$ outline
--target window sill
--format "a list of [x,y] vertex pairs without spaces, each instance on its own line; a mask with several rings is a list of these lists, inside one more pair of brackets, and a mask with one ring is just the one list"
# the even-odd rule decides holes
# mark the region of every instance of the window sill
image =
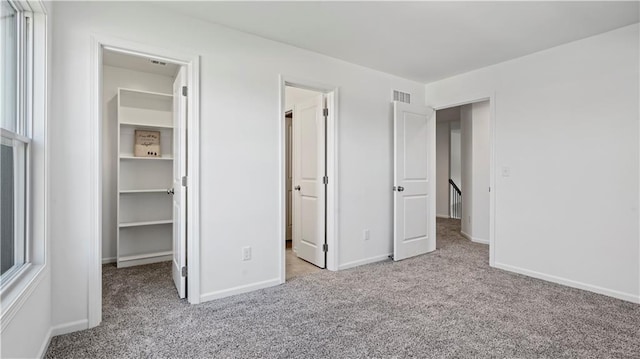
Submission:
[[5,328],[35,290],[46,276],[46,266],[42,264],[37,264],[29,263],[22,266],[11,282],[7,284],[0,293],[0,332],[5,330]]

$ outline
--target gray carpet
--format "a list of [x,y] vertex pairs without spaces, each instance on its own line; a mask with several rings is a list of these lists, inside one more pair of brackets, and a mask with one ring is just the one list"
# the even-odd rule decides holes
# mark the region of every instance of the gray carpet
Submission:
[[112,265],[104,268],[104,321],[98,328],[52,338],[46,358],[409,358],[640,358],[640,306],[635,304],[490,268],[488,264],[488,247],[465,240],[458,233],[459,221],[438,219],[439,242],[437,252],[396,263],[388,261],[339,272],[325,271],[295,278],[283,285],[255,292],[193,306],[177,299],[170,276],[170,267],[166,263],[116,270]]

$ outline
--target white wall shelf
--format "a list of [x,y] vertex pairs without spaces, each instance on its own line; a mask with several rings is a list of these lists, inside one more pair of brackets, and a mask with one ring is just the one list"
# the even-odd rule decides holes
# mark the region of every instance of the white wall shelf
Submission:
[[149,189],[129,190],[120,190],[119,193],[122,194],[128,194],[147,193],[166,193],[168,189],[163,189],[157,188],[159,189]]
[[[117,111],[118,119],[117,170],[118,174],[117,203],[117,267],[125,267],[170,260],[172,256],[173,214],[172,196],[167,193],[167,189],[172,187],[173,177],[173,95],[119,88],[118,93],[118,104]],[[160,132],[160,157],[134,157],[135,130],[151,130]]]
[[132,155],[121,155],[120,158],[122,160],[173,160],[173,158],[171,157],[136,157]]
[[148,226],[155,225],[172,224],[174,220],[159,220],[155,221],[144,221],[136,222],[120,223],[119,226],[120,228],[127,227],[131,227]]
[[121,127],[122,126],[127,126],[139,128],[139,127],[144,128],[156,128],[169,129],[173,129],[173,125],[164,125],[143,123],[125,122],[120,122]]
[[163,252],[158,252],[143,254],[138,255],[124,256],[119,259],[122,261],[130,261],[149,258],[168,256],[172,255],[172,251],[161,251]]

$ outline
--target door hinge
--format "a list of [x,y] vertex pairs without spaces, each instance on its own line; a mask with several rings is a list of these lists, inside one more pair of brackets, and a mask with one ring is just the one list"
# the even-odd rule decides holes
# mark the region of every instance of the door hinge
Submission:
[[324,117],[328,117],[329,113],[329,112],[328,108],[324,108],[323,111],[323,115]]
[[187,86],[183,86],[182,89],[182,95],[186,97],[188,93],[188,91]]
[[185,266],[184,265],[181,269],[181,273],[182,277],[187,277],[187,267]]
[[324,176],[323,179],[323,184],[328,184],[328,176]]
[[328,244],[324,243],[322,248],[323,252],[328,252]]
[[182,176],[182,186],[187,187],[187,176]]

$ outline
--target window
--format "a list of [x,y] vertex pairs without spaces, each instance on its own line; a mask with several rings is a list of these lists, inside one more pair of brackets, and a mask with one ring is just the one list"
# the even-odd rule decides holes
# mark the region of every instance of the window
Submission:
[[31,67],[32,62],[31,49],[32,43],[29,13],[23,10],[19,3],[14,3],[7,0],[0,0],[0,151],[0,286],[7,284],[29,260],[28,215],[30,139],[30,111],[32,100],[30,82],[33,71]]

